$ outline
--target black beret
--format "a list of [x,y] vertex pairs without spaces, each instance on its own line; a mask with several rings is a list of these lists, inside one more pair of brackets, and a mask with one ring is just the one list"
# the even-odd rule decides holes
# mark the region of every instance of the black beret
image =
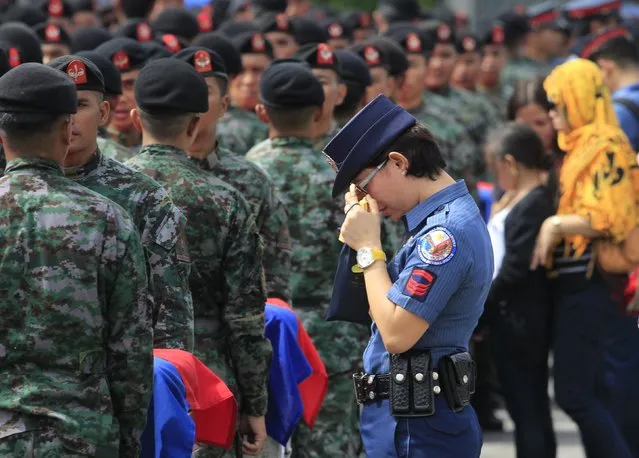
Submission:
[[384,55],[387,56],[389,67],[389,72],[391,76],[398,76],[404,74],[409,67],[409,62],[406,54],[400,46],[388,37],[377,36],[370,39],[368,43],[372,44],[382,50]]
[[294,25],[285,13],[268,12],[260,16],[256,21],[261,33],[276,32],[280,32],[295,36]]
[[1,44],[0,45],[0,76],[1,76],[8,72],[11,68],[9,64],[8,54],[7,53]]
[[15,5],[8,10],[2,17],[2,22],[20,22],[32,27],[46,21],[48,16],[38,8],[31,6]]
[[73,14],[73,8],[67,1],[63,0],[42,0],[40,4],[40,9],[44,12],[50,17],[62,17],[71,18]]
[[161,34],[156,37],[155,41],[165,47],[165,48],[171,55],[176,53],[189,46],[188,45],[187,41],[180,37],[176,35],[172,34]]
[[147,60],[147,55],[145,50],[140,43],[128,38],[119,37],[104,43],[95,49],[101,55],[113,62],[116,67],[122,73],[142,68],[145,64]]
[[118,70],[113,63],[113,62],[107,59],[102,55],[95,51],[82,51],[76,54],[87,59],[88,59],[98,67],[104,79],[105,91],[106,95],[122,95],[122,89],[121,76]]
[[155,0],[120,0],[119,3],[120,8],[124,14],[128,18],[145,18],[151,11],[155,3]]
[[41,63],[43,58],[40,44],[40,40],[33,30],[24,24],[12,22],[4,24],[0,27],[0,41],[6,42],[10,47],[7,51],[9,58],[10,64],[12,68],[22,63],[30,62]]
[[528,34],[531,29],[527,17],[524,15],[519,14],[513,11],[509,11],[504,13],[498,17],[498,21],[502,24],[504,33],[504,43],[516,43]]
[[378,4],[378,11],[391,22],[400,21],[412,21],[421,17],[421,9],[418,0],[380,0]]
[[431,42],[432,41],[435,45],[440,44],[449,44],[456,45],[456,37],[453,28],[449,24],[442,22],[433,23],[433,24],[425,30],[425,32]]
[[74,13],[83,12],[95,12],[95,4],[93,0],[72,0],[71,2],[72,8]]
[[337,18],[330,18],[322,21],[322,26],[325,31],[330,39],[340,39],[351,40],[353,36],[353,31],[351,27],[348,23]]
[[345,13],[344,19],[345,23],[353,30],[360,29],[373,29],[373,19],[370,13],[361,11]]
[[78,91],[93,91],[103,93],[105,92],[105,85],[103,76],[98,67],[88,59],[80,56],[69,55],[59,57],[51,61],[47,65],[68,75],[75,85]]
[[245,33],[245,34],[237,36],[232,39],[234,45],[241,54],[264,54],[272,59],[274,54],[272,46],[262,33]]
[[152,24],[153,29],[156,34],[172,34],[190,41],[200,33],[200,27],[195,15],[189,11],[183,8],[165,8],[159,15]]
[[335,54],[339,59],[342,71],[342,80],[362,85],[364,88],[372,84],[372,80],[370,75],[370,71],[364,59],[355,52],[347,50],[335,50]]
[[369,42],[365,43],[360,43],[351,47],[350,50],[361,57],[369,68],[385,67],[390,73],[390,61],[386,53],[380,47]]
[[287,0],[252,0],[253,7],[257,16],[266,12],[283,12],[288,8]]
[[242,72],[242,62],[240,53],[229,39],[217,32],[210,32],[208,33],[200,34],[192,43],[193,46],[199,46],[210,49],[219,55],[223,60],[228,75],[233,76]]
[[210,49],[203,47],[189,47],[172,56],[183,61],[194,67],[196,71],[206,77],[216,77],[226,79],[228,79],[228,75],[222,57]]
[[336,55],[332,47],[324,43],[318,44],[311,44],[301,47],[295,57],[296,57],[305,62],[312,68],[325,69],[333,70],[341,78],[341,68],[339,59]]
[[410,54],[428,55],[432,50],[434,45],[429,36],[418,27],[412,24],[404,23],[395,23],[390,26],[389,29],[385,35],[399,45],[405,53]]
[[156,41],[149,41],[141,44],[145,51],[147,55],[147,61],[155,60],[161,58],[172,57],[174,53],[168,50],[166,46]]
[[114,33],[115,36],[120,37],[127,37],[139,42],[146,42],[151,41],[154,37],[153,30],[150,24],[146,19],[135,18],[133,19],[128,19],[122,23]]
[[64,28],[61,27],[57,24],[49,22],[36,26],[34,30],[38,36],[42,44],[58,44],[66,46],[70,48],[71,46],[71,38]]
[[75,84],[65,75],[58,71],[39,63],[26,63],[12,69],[0,78],[0,112],[15,113],[62,114],[72,114],[77,112],[77,93]]
[[255,24],[251,22],[244,22],[228,21],[222,24],[218,30],[218,32],[224,35],[230,39],[232,39],[237,36],[252,32],[252,33],[259,32],[259,28]]
[[181,113],[204,113],[208,111],[208,88],[203,76],[187,63],[173,58],[165,58],[152,61],[143,68],[135,82],[135,97],[137,105],[143,110],[150,113],[166,112]]
[[275,60],[263,74],[260,83],[260,100],[265,105],[278,108],[293,108],[313,106],[322,106],[324,102],[324,92],[321,84],[308,67],[308,66],[301,62],[288,59],[286,60]]
[[111,34],[106,29],[99,27],[83,27],[77,29],[71,33],[71,44],[72,52],[77,52],[87,50],[93,50],[103,43],[113,38]]
[[503,25],[501,22],[497,21],[482,35],[481,40],[481,46],[491,45],[500,46],[504,45],[505,39],[505,34]]
[[295,17],[290,19],[295,32],[295,38],[298,44],[301,46],[312,43],[325,43],[329,38],[327,32],[315,21],[309,18],[303,17]]
[[480,40],[476,35],[469,33],[464,33],[458,35],[456,42],[456,46],[458,53],[481,53],[482,46]]

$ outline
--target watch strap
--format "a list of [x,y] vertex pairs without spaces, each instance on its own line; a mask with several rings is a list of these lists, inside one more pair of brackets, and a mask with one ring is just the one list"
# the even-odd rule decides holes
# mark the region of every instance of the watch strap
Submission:
[[[379,261],[381,260],[386,261],[387,259],[385,252],[383,250],[373,249],[372,252],[374,262],[370,264],[373,265],[375,261]],[[359,264],[355,264],[351,269],[353,273],[363,273],[365,269],[361,268]]]

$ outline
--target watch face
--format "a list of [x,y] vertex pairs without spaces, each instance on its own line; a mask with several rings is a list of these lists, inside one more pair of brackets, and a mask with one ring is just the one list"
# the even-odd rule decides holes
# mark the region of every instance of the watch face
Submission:
[[360,268],[365,268],[371,265],[374,261],[372,249],[368,248],[361,248],[357,253],[357,261]]

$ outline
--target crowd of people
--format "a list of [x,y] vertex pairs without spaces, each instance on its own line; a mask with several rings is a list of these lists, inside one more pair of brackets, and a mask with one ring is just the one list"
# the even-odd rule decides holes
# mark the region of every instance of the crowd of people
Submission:
[[[547,384],[553,374],[556,403],[576,422],[587,457],[639,458],[639,369],[636,274],[639,257],[639,26],[622,19],[620,1],[576,0],[559,7],[552,2],[502,11],[485,30],[471,31],[466,16],[441,7],[425,12],[416,0],[381,0],[374,11],[335,12],[306,0],[218,0],[190,9],[180,0],[117,0],[102,6],[90,0],[44,0],[35,4],[3,3],[0,30],[0,374],[0,456],[71,457],[197,456],[330,457],[431,456],[479,456],[482,435],[471,427],[476,419],[484,433],[504,428],[493,412],[503,403],[514,423],[517,458],[554,458],[557,448]],[[472,410],[465,399],[456,407],[437,397],[426,423],[400,423],[372,386],[377,373],[394,373],[387,360],[425,346],[433,358],[473,354],[452,369],[473,386]],[[369,289],[371,281],[392,289],[377,292],[421,319],[414,325],[391,328]],[[357,270],[396,257],[382,273],[366,271],[368,298],[349,295]],[[456,449],[418,440],[410,425],[457,442]],[[448,335],[452,340],[445,355],[434,350]],[[369,249],[370,264],[361,261],[359,248]],[[456,316],[471,299],[481,305]],[[381,216],[379,233],[368,234]],[[365,304],[356,319],[353,308]]]

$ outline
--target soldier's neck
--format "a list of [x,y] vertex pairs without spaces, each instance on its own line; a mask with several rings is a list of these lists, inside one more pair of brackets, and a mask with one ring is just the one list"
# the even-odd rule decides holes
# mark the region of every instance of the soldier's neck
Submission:
[[205,159],[210,153],[216,149],[217,145],[216,131],[214,129],[213,132],[207,132],[206,135],[200,137],[196,139],[192,146],[189,148],[188,153],[189,156],[197,159]]
[[272,139],[274,138],[289,137],[306,138],[310,140],[314,139],[314,130],[313,125],[305,129],[293,129],[289,130],[283,129],[276,129],[273,125],[269,125],[269,138]]
[[108,128],[107,130],[112,139],[126,147],[132,147],[136,146],[140,144],[140,133],[133,128],[129,131],[123,132],[118,131],[113,128]]
[[550,60],[548,55],[535,48],[531,46],[527,46],[524,50],[523,56],[527,58],[540,63],[546,63]]
[[53,152],[49,150],[41,149],[43,150],[30,148],[28,153],[23,152],[12,148],[4,142],[3,147],[4,155],[7,162],[15,160],[19,158],[38,158],[52,160],[62,167],[66,153],[66,150],[63,155],[59,152]]
[[399,101],[399,105],[403,108],[408,111],[414,110],[418,108],[422,105],[423,101],[423,93],[420,93],[419,96],[412,100],[405,100]]
[[188,151],[192,144],[192,140],[185,136],[176,138],[166,139],[160,139],[153,136],[147,132],[143,132],[142,137],[142,146],[161,145],[173,147],[179,149],[183,151]]

